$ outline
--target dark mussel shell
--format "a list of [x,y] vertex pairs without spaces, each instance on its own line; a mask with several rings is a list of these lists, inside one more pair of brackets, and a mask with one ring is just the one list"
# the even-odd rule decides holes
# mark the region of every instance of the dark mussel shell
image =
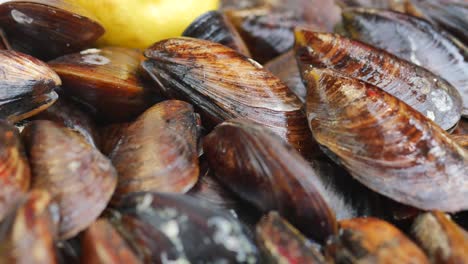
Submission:
[[455,126],[460,119],[462,108],[462,99],[457,90],[446,81],[436,76],[427,70],[397,57],[391,54],[363,43],[334,34],[313,32],[305,29],[296,29],[296,54],[302,73],[312,67],[329,68],[336,70],[344,74],[372,84],[382,89],[403,101],[423,114],[446,130]]
[[143,66],[155,81],[163,94],[169,97],[190,102],[198,108],[204,120],[204,124],[212,127],[228,119],[239,117],[244,117],[267,126],[301,152],[308,155],[313,151],[314,144],[302,108],[302,103],[280,80],[254,61],[243,56],[231,49],[220,44],[201,40],[186,38],[174,38],[156,43],[144,53],[150,59],[143,62]]
[[13,123],[17,122],[43,111],[57,100],[58,96],[54,90],[55,87],[61,85],[61,81],[58,75],[44,63],[30,56],[17,52],[9,50],[0,50],[0,119],[5,119]]
[[265,0],[221,0],[220,3],[221,4],[220,9],[224,10],[225,9],[242,9],[251,8],[253,7],[265,5]]
[[51,121],[39,120],[29,123],[22,133],[30,160],[33,177],[32,182],[32,187],[49,191],[55,201],[59,204],[61,217],[59,232],[59,239],[67,239],[72,237],[83,230],[97,218],[106,207],[114,191],[117,180],[117,173],[109,160],[87,142],[82,136],[68,128]]
[[136,193],[128,196],[122,201],[118,208],[120,213],[113,220],[116,227],[141,259],[146,263],[167,263],[172,260],[178,263],[190,263],[194,262],[207,263],[259,263],[258,252],[254,244],[245,234],[241,225],[229,212],[217,209],[213,209],[188,196],[173,194],[147,193]]
[[272,210],[278,210],[280,214],[290,221],[303,232],[307,235],[322,241],[336,232],[335,216],[327,203],[328,195],[321,181],[305,160],[293,149],[268,129],[247,120],[238,119],[227,121],[217,127],[208,135],[204,139],[204,149],[207,160],[218,179],[240,197],[264,212]]
[[385,10],[367,9],[358,9],[346,9],[343,13],[344,25],[351,37],[387,51],[401,58],[423,67],[429,70],[447,81],[457,89],[463,98],[464,103],[462,115],[468,116],[468,54],[466,48],[462,48],[445,34],[426,21],[400,13]]
[[0,27],[0,50],[3,49],[9,49],[7,50],[11,49],[11,47],[3,30]]
[[99,149],[104,155],[109,156],[114,149],[118,144],[120,140],[123,135],[124,130],[132,123],[130,122],[121,122],[117,123],[106,124],[98,127],[99,135]]
[[422,214],[415,219],[412,228],[412,233],[418,243],[425,251],[429,257],[432,263],[468,263],[468,233],[451,220],[449,216],[441,212],[436,211]]
[[57,257],[55,252],[54,239],[56,234],[58,219],[58,209],[56,204],[52,202],[51,197],[47,192],[39,190],[33,190],[25,197],[16,210],[13,210],[5,221],[3,221],[0,227],[0,247],[1,263],[25,263],[52,264],[57,263]]
[[382,220],[375,218],[357,218],[353,219],[340,221],[340,234],[328,244],[326,250],[327,254],[333,262],[338,264],[369,263],[430,263],[423,251],[394,226]]
[[468,119],[462,118],[459,122],[456,129],[454,130],[452,134],[457,135],[468,135]]
[[268,263],[283,263],[287,264],[304,263],[315,264],[326,263],[324,256],[320,252],[317,247],[296,229],[281,217],[277,212],[270,212],[257,224],[256,228],[257,240],[261,250],[266,257]]
[[107,219],[99,219],[91,225],[89,227],[83,234],[81,241],[82,254],[81,257],[81,263],[94,264],[119,263],[132,264],[141,263],[132,250],[122,237]]
[[463,0],[459,1],[453,0],[446,1],[434,0],[405,0],[405,6],[406,12],[414,16],[421,17],[436,24],[445,29],[461,40],[466,44],[468,44],[468,3]]
[[86,106],[97,115],[97,118],[107,121],[127,121],[137,116],[154,103],[156,98],[151,92],[149,86],[145,81],[143,74],[140,70],[140,63],[144,58],[140,51],[128,48],[116,47],[107,47],[100,49],[88,49],[75,54],[65,55],[48,63],[60,76],[63,82],[63,90],[65,94],[72,97]]
[[118,185],[115,194],[117,198],[128,193],[143,191],[151,191],[185,193],[195,185],[199,176],[198,153],[197,145],[198,141],[198,128],[199,120],[191,105],[181,101],[169,100],[157,104],[146,111],[134,122],[124,129],[123,134],[118,144],[109,156],[117,170],[119,175]]
[[13,49],[29,54],[42,59],[47,60],[66,54],[79,51],[93,44],[100,36],[104,34],[104,28],[85,10],[67,1],[61,0],[7,0],[0,3],[0,24],[6,32]]
[[468,149],[468,135],[451,135],[452,140],[456,142],[457,144],[466,149]]
[[397,0],[336,0],[338,5],[342,6],[343,8],[350,7],[364,7],[368,8],[387,9],[404,12],[405,10],[405,1]]
[[468,152],[451,140],[448,134],[423,115],[395,97],[372,85],[328,69],[312,69],[303,75],[308,84],[307,112],[311,129],[316,140],[340,158],[342,164],[358,180],[371,189],[396,201],[421,209],[430,210],[434,209],[452,212],[468,209],[468,188]]
[[275,58],[264,65],[265,69],[269,71],[282,80],[293,93],[303,102],[305,102],[306,96],[307,91],[305,86],[302,81],[301,74],[296,61],[294,51],[290,51]]
[[0,222],[10,210],[14,208],[21,197],[28,191],[30,184],[30,168],[26,157],[16,128],[4,121],[0,121]]
[[222,44],[233,49],[247,57],[251,57],[249,50],[241,37],[235,28],[225,14],[219,11],[209,11],[199,17],[187,27],[181,36],[203,39]]

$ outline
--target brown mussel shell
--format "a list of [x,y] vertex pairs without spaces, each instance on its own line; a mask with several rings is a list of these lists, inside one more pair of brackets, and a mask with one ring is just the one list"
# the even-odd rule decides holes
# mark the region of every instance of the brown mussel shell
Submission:
[[311,67],[330,68],[349,76],[367,82],[380,88],[398,98],[417,110],[446,130],[450,129],[456,125],[460,118],[463,104],[462,99],[458,91],[446,81],[436,76],[427,70],[397,57],[391,54],[363,43],[346,38],[336,34],[312,32],[305,29],[296,29],[296,54],[302,75]]
[[327,203],[328,195],[321,181],[303,158],[293,149],[268,129],[247,120],[236,119],[225,122],[218,126],[208,135],[203,139],[205,155],[218,180],[244,200],[252,204],[257,208],[264,212],[276,210],[304,233],[318,240],[323,241],[329,236],[336,232],[336,223],[335,216]]
[[110,161],[86,141],[82,136],[70,129],[51,121],[40,120],[29,123],[22,133],[30,160],[33,177],[31,187],[48,190],[60,208],[61,219],[59,233],[59,239],[68,239],[87,228],[101,213],[106,207],[114,191],[117,180],[117,173]]
[[436,211],[422,214],[415,219],[412,228],[412,233],[418,243],[425,251],[429,257],[432,263],[468,263],[468,233],[451,220],[449,216],[441,212]]
[[462,118],[459,122],[456,128],[452,133],[452,134],[457,135],[468,135],[468,119],[464,118]]
[[406,1],[396,0],[336,0],[337,4],[343,7],[343,8],[352,7],[364,7],[368,8],[387,9],[404,12],[405,8],[404,3]]
[[454,212],[468,209],[468,187],[468,152],[451,140],[448,134],[423,115],[395,97],[372,85],[328,69],[313,69],[303,74],[308,85],[307,112],[311,129],[316,140],[340,158],[341,164],[358,180],[371,189],[401,203],[425,210],[438,210]]
[[256,235],[258,243],[268,263],[282,263],[289,264],[302,263],[317,264],[326,263],[325,259],[316,246],[305,237],[296,229],[285,220],[276,212],[271,212],[262,218],[262,220],[256,225]]
[[366,263],[393,263],[397,264],[402,263],[430,263],[423,251],[394,226],[382,220],[375,218],[357,218],[353,219],[340,221],[340,234],[328,244],[326,251],[328,256],[332,259],[333,263],[341,264]]
[[141,263],[132,250],[127,244],[123,238],[107,219],[99,219],[91,225],[89,227],[83,234],[81,241],[82,254],[81,257],[81,263],[94,264],[100,264],[119,263],[132,264]]
[[99,148],[104,155],[109,156],[114,149],[118,144],[120,140],[123,135],[124,131],[132,122],[120,122],[116,123],[106,124],[98,127],[100,141]]
[[258,252],[253,242],[245,235],[243,227],[228,211],[213,209],[189,196],[173,194],[151,193],[136,193],[127,196],[118,207],[119,212],[113,219],[113,223],[144,263],[166,263],[170,261],[179,261],[176,263],[190,263],[194,262],[205,263],[219,263],[223,261],[227,263],[259,263]]
[[202,40],[187,38],[173,38],[156,43],[144,53],[150,59],[143,62],[143,66],[154,80],[163,94],[168,97],[191,102],[201,114],[205,125],[212,127],[228,119],[239,117],[244,117],[267,126],[297,149],[303,154],[308,155],[313,152],[314,144],[302,108],[302,103],[279,79],[264,69],[256,62],[243,56],[235,51],[220,44]]
[[46,60],[52,59],[62,55],[79,51],[93,44],[100,36],[104,34],[104,28],[85,10],[67,1],[61,0],[7,0],[0,3],[0,23],[5,31],[13,48],[14,49],[34,56]]
[[100,119],[107,121],[127,121],[139,115],[155,102],[155,97],[150,90],[149,86],[146,82],[143,74],[140,70],[140,63],[144,58],[140,51],[134,49],[119,47],[107,47],[100,49],[90,49],[82,51],[78,53],[66,55],[48,63],[60,76],[63,82],[63,90],[65,94],[72,97],[83,104]]
[[387,51],[401,58],[423,67],[429,70],[447,81],[457,89],[463,98],[464,103],[462,115],[468,116],[468,55],[466,47],[461,47],[448,36],[427,22],[405,14],[385,10],[367,9],[357,8],[355,9],[346,9],[343,13],[343,18],[345,27],[352,38],[356,39]]
[[0,27],[0,50],[3,49],[5,49],[10,50],[11,48],[11,47],[3,30]]
[[21,197],[28,191],[30,184],[30,168],[21,143],[17,129],[4,121],[0,121],[0,201],[0,222],[10,210],[14,208]]
[[191,105],[181,101],[169,100],[157,104],[146,111],[135,121],[123,130],[123,134],[116,147],[109,156],[117,170],[119,175],[118,183],[114,198],[133,192],[148,191],[185,193],[195,185],[199,176],[198,153],[197,145],[198,141],[198,128],[199,120]]
[[468,135],[451,135],[452,140],[456,142],[457,144],[466,149],[468,149]]
[[57,257],[55,251],[54,240],[56,234],[58,219],[58,209],[56,204],[52,202],[51,196],[47,192],[39,190],[32,190],[19,205],[17,209],[12,211],[6,220],[1,223],[0,230],[0,254],[1,256],[0,263],[16,263],[25,264],[29,263],[48,264],[52,264],[57,263]]
[[226,15],[219,11],[209,11],[199,17],[186,28],[182,35],[183,36],[206,40],[222,44],[235,50],[246,57],[251,57],[249,50],[241,37]]
[[44,63],[28,55],[10,50],[0,50],[0,119],[5,119],[14,123],[34,115],[44,110],[57,100],[58,96],[54,90],[55,87],[61,85],[61,81],[58,75]]

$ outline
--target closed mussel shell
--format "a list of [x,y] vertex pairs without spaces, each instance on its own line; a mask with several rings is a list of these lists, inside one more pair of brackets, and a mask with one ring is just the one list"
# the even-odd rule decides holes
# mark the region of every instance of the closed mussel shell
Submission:
[[71,238],[91,224],[101,213],[106,207],[114,191],[117,180],[117,174],[110,161],[91,145],[79,134],[59,124],[44,120],[30,122],[22,133],[30,160],[32,172],[32,187],[48,190],[59,206],[61,218],[59,230],[59,239],[66,239]]
[[48,264],[58,263],[55,251],[54,241],[56,234],[58,219],[58,209],[56,204],[52,202],[51,196],[47,192],[40,190],[32,190],[19,204],[18,208],[11,211],[8,217],[0,226],[0,256],[1,254],[0,263],[18,263],[25,264],[29,263]]
[[464,100],[463,115],[468,115],[468,49],[453,41],[445,34],[426,21],[407,15],[401,13],[383,10],[355,8],[353,9],[346,9],[343,13],[344,25],[351,37],[387,51],[401,58],[423,67],[429,70],[447,81],[457,89]]
[[26,157],[16,128],[4,121],[0,121],[0,222],[9,211],[15,207],[21,197],[28,191],[30,184],[30,168]]
[[468,209],[468,188],[468,152],[453,141],[448,134],[427,118],[397,98],[370,84],[348,77],[330,69],[312,69],[303,76],[309,84],[307,110],[311,129],[316,140],[338,156],[343,166],[358,180],[371,189],[401,203],[425,210],[460,211]]
[[330,68],[352,77],[369,83],[382,89],[403,101],[432,120],[444,129],[448,130],[456,125],[460,118],[463,104],[462,99],[458,91],[446,81],[436,76],[427,70],[397,57],[391,54],[363,43],[346,38],[336,34],[314,32],[304,29],[296,29],[296,54],[302,75],[311,67]]
[[122,131],[122,135],[116,148],[111,152],[110,157],[119,174],[119,179],[115,195],[116,199],[128,193],[143,191],[151,191],[184,193],[194,186],[198,179],[199,173],[197,144],[198,140],[198,130],[199,118],[190,104],[175,100],[169,100],[157,104],[146,111],[136,120]]
[[163,94],[169,97],[190,102],[197,107],[204,120],[204,125],[212,127],[228,119],[239,117],[244,117],[265,125],[269,127],[303,154],[310,154],[313,150],[314,145],[305,118],[300,100],[276,77],[264,69],[256,62],[241,55],[235,51],[220,44],[206,41],[188,38],[173,38],[156,43],[144,53],[149,59],[144,62],[143,66],[155,81]]
[[239,119],[224,122],[216,127],[209,135],[204,138],[204,149],[208,163],[214,171],[217,178],[241,198],[247,201],[262,211],[267,212],[271,210],[276,210],[303,232],[307,235],[322,241],[336,232],[335,215],[327,204],[328,194],[317,176],[304,159],[293,149],[269,130],[250,121]]
[[257,240],[262,251],[269,263],[283,263],[287,264],[302,263],[308,263],[313,264],[326,263],[324,257],[315,245],[284,219],[276,212],[270,212],[262,218],[256,227]]
[[421,249],[417,246],[399,230],[391,224],[376,218],[357,218],[353,219],[345,220],[339,222],[340,228],[339,236],[330,241],[326,248],[327,254],[336,264],[347,263],[393,263],[397,264],[402,263],[430,263],[428,259]]
[[468,262],[468,233],[451,220],[449,216],[439,211],[424,213],[417,217],[412,226],[412,234],[415,238],[417,242],[425,251],[433,263],[464,263]]
[[113,223],[137,254],[146,263],[165,263],[172,261],[179,263],[191,263],[195,262],[206,263],[219,263],[223,261],[227,263],[258,263],[259,259],[257,250],[253,242],[246,236],[240,223],[227,211],[212,209],[206,205],[188,196],[172,194],[150,193],[134,193],[122,200],[118,208],[120,213],[113,219]]
[[7,34],[12,45],[13,49],[47,60],[66,54],[81,50],[93,44],[104,32],[104,28],[85,10],[67,1],[61,0],[7,0],[0,3],[0,23]]
[[58,75],[44,63],[30,56],[17,52],[9,50],[0,50],[0,72],[3,76],[0,80],[0,119],[6,119],[11,122],[17,122],[43,111],[57,100],[58,96],[56,92],[54,92],[54,88],[62,84]]
[[89,49],[77,53],[66,55],[48,63],[60,76],[63,81],[63,90],[65,94],[72,97],[86,106],[95,114],[97,118],[106,121],[127,121],[137,116],[153,104],[156,98],[150,91],[143,75],[139,68],[140,64],[144,57],[138,50],[120,47],[107,47],[100,49]]

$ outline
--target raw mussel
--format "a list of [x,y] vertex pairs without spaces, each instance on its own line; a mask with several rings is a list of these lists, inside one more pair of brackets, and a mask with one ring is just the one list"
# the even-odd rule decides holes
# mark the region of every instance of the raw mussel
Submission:
[[446,130],[453,128],[461,118],[462,104],[462,99],[458,91],[446,81],[436,76],[427,70],[401,59],[391,54],[363,43],[346,38],[336,34],[314,32],[304,29],[296,29],[296,54],[302,73],[312,67],[329,68],[336,70],[344,74],[372,84],[382,89],[403,101],[423,114]]
[[190,104],[175,100],[169,100],[157,104],[146,111],[136,120],[122,131],[122,135],[117,145],[109,156],[117,170],[119,175],[118,185],[114,197],[118,198],[128,193],[143,191],[151,191],[184,193],[194,186],[198,179],[199,173],[197,144],[199,119]]
[[312,69],[303,74],[308,85],[307,112],[311,129],[316,140],[337,156],[342,165],[358,180],[371,189],[401,203],[425,210],[435,209],[445,211],[454,212],[468,209],[468,187],[468,152],[453,141],[448,134],[425,116],[390,94],[368,83],[348,77],[329,69]]
[[351,37],[387,51],[399,57],[429,70],[447,81],[457,89],[462,97],[464,102],[462,115],[468,115],[468,51],[466,47],[460,47],[459,43],[455,42],[446,34],[425,21],[417,18],[400,13],[385,10],[367,9],[358,8],[356,9],[346,9],[343,13],[344,25]]
[[120,213],[116,213],[112,221],[116,227],[135,251],[138,257],[147,263],[259,263],[258,252],[254,244],[245,233],[240,223],[227,211],[212,209],[206,205],[188,196],[173,194],[149,193],[133,193],[124,198],[118,207]]
[[450,216],[438,211],[433,212],[427,212],[417,217],[412,226],[412,233],[418,243],[426,252],[432,263],[468,263],[468,233],[450,219]]
[[315,245],[284,219],[276,212],[270,212],[262,218],[256,227],[257,241],[268,263],[283,263],[287,264],[302,263],[316,264],[325,263],[325,258],[320,252],[317,246]]
[[248,120],[237,119],[224,122],[218,126],[208,135],[203,140],[203,145],[207,160],[219,181],[243,199],[262,211],[267,212],[271,210],[276,210],[308,236],[311,236],[318,240],[323,241],[329,236],[336,232],[335,216],[327,203],[327,199],[332,199],[326,191],[323,184],[309,165],[297,152],[267,128],[263,127]]
[[427,257],[420,248],[416,245],[399,230],[391,224],[376,218],[357,218],[340,221],[340,234],[328,243],[326,251],[332,262],[339,264],[370,263],[392,263],[396,264],[403,263],[430,263]]
[[145,80],[144,73],[140,71],[140,63],[144,58],[140,51],[128,48],[116,47],[107,47],[100,49],[89,49],[77,53],[66,55],[48,63],[60,76],[63,82],[63,89],[65,94],[74,98],[85,106],[100,119],[106,121],[128,121],[140,114],[154,103],[157,98],[152,94],[151,89]]
[[0,201],[0,221],[4,218],[7,213],[14,208],[19,200],[25,195],[29,188],[30,184],[30,168],[21,143],[17,129],[4,121],[0,121]]
[[32,173],[32,188],[49,190],[54,201],[58,202],[61,217],[59,231],[59,239],[68,239],[87,228],[101,213],[106,207],[114,191],[117,180],[117,173],[110,161],[91,145],[82,136],[70,129],[52,121],[39,120],[29,123],[22,133],[30,161]]
[[18,208],[11,211],[9,216],[4,220],[0,226],[0,254],[1,256],[0,263],[19,263],[24,264],[28,263],[49,264],[57,263],[54,241],[56,234],[58,222],[58,206],[53,202],[49,193],[41,190],[33,190],[19,203]]
[[66,54],[79,51],[93,44],[100,36],[104,34],[104,29],[89,12],[76,5],[64,0],[8,0],[0,2],[0,22],[8,37],[13,49],[32,55],[41,59],[48,60]]
[[28,55],[9,50],[0,50],[0,119],[5,119],[13,123],[24,119],[34,115],[44,110],[56,101],[59,95],[53,89],[62,84],[58,75],[44,63]]
[[191,102],[201,113],[205,126],[212,127],[228,119],[239,117],[244,117],[267,126],[301,152],[306,155],[312,154],[315,145],[310,134],[300,100],[276,77],[267,71],[255,61],[247,58],[233,50],[220,44],[191,38],[173,38],[156,43],[144,53],[149,59],[143,62],[143,66],[152,77],[163,94],[168,97]]

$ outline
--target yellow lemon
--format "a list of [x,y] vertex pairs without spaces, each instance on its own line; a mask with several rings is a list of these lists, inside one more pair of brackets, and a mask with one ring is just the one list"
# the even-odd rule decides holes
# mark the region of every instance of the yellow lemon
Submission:
[[112,45],[139,48],[145,48],[160,40],[181,35],[185,28],[197,17],[207,11],[217,9],[219,4],[219,0],[68,0],[71,2],[79,5],[93,13],[106,30],[105,35],[98,41],[100,45]]

